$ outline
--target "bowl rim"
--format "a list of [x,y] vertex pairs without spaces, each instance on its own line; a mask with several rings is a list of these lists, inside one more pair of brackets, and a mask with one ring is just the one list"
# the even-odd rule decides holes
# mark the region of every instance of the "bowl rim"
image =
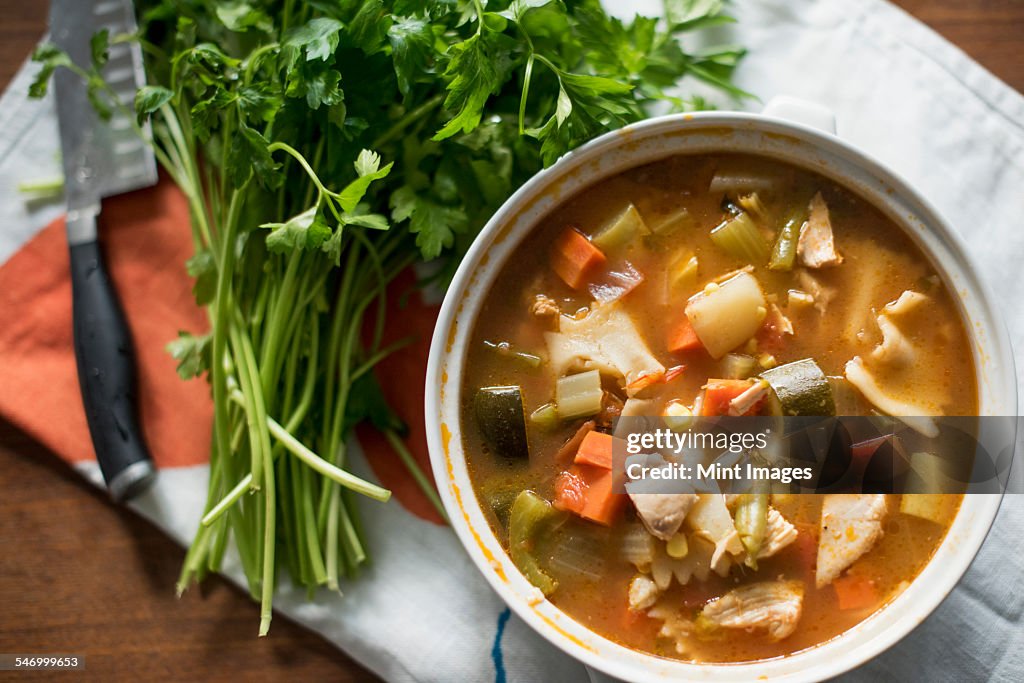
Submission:
[[[768,680],[815,680],[841,674],[877,656],[903,638],[938,607],[961,579],[984,541],[998,511],[1002,495],[968,496],[940,547],[908,588],[859,624],[829,640],[784,657],[733,664],[700,664],[667,659],[621,646],[592,631],[548,603],[512,584],[526,583],[511,564],[488,526],[473,492],[468,507],[455,484],[451,460],[452,432],[444,422],[444,392],[449,383],[448,360],[463,363],[464,350],[453,356],[456,326],[463,312],[463,301],[478,269],[500,269],[502,263],[487,263],[487,251],[507,238],[517,245],[533,228],[535,221],[511,236],[505,232],[524,204],[544,195],[558,180],[610,150],[623,148],[633,141],[677,133],[685,135],[703,129],[744,127],[760,134],[791,135],[799,142],[828,151],[875,178],[913,208],[913,218],[945,246],[955,265],[944,264],[928,247],[915,240],[941,271],[956,269],[966,275],[989,332],[986,349],[973,348],[980,384],[985,375],[982,355],[996,359],[1003,373],[1016,376],[1007,330],[988,285],[981,279],[961,237],[921,194],[882,163],[835,135],[788,119],[743,112],[700,112],[651,118],[602,135],[566,155],[521,186],[490,219],[467,252],[442,303],[431,344],[426,377],[425,410],[428,446],[434,477],[456,534],[487,581],[516,613],[547,640],[586,665],[625,680],[664,680],[667,676],[703,680],[737,680],[769,674]],[[1017,411],[1016,381],[1004,382],[995,389],[998,402]],[[580,640],[576,625],[616,656],[607,657]],[[852,649],[835,646],[861,632],[864,642]],[[472,526],[471,513],[484,519],[484,529]],[[935,561],[941,553],[947,562],[939,572]],[[896,602],[910,608],[894,614]],[[622,169],[604,172],[602,178],[618,174]],[[637,159],[632,166],[649,163],[651,159]],[[908,233],[907,221],[894,217]],[[808,668],[791,666],[806,661]],[[555,199],[555,207],[569,197]],[[829,657],[811,656],[828,651]]]

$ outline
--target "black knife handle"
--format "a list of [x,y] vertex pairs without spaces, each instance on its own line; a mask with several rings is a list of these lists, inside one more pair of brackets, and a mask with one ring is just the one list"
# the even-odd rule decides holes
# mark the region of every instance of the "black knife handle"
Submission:
[[102,258],[98,242],[93,240],[70,246],[73,303],[74,342],[80,386],[91,437],[102,473],[111,496],[116,502],[125,501],[144,491],[155,477],[155,470],[140,428],[136,406],[136,369],[130,332]]

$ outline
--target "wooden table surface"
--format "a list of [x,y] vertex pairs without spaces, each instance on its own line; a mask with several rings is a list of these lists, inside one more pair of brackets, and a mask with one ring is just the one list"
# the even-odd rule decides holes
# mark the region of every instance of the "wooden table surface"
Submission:
[[[172,591],[184,552],[150,524],[131,513],[110,504],[100,492],[85,484],[53,455],[0,418],[0,652],[75,652],[87,656],[86,678],[146,680],[273,680],[281,677],[346,681],[373,681],[378,679],[316,635],[277,616],[269,638],[255,638],[258,612],[247,596],[218,578],[208,580],[202,591],[192,591],[179,601]],[[1024,0],[900,0],[896,3],[928,24],[1016,89],[1024,91]],[[6,85],[45,29],[46,1],[0,0],[0,89]],[[6,674],[19,680],[44,679],[45,674]]]

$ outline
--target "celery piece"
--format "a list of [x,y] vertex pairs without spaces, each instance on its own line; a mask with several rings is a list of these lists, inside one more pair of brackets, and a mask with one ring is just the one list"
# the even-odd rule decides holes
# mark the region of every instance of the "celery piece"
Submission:
[[592,237],[591,242],[605,253],[624,247],[640,236],[650,234],[650,231],[636,207],[631,202],[625,209]]
[[711,231],[710,237],[717,246],[736,258],[756,266],[764,265],[767,261],[770,251],[769,247],[749,214],[744,212],[723,222]]
[[531,423],[545,429],[550,429],[556,426],[559,420],[559,416],[557,406],[553,403],[546,403],[532,412],[529,418]]
[[564,419],[569,419],[593,415],[600,411],[603,393],[601,386],[600,374],[596,369],[586,372],[565,376],[558,379],[556,383],[556,399],[558,414]]
[[797,252],[797,246],[801,230],[806,218],[806,209],[801,209],[793,212],[783,225],[779,232],[773,247],[768,267],[772,271],[791,271],[794,264]]
[[513,562],[528,581],[542,591],[545,596],[551,595],[557,587],[557,582],[541,568],[534,551],[536,540],[540,533],[560,516],[550,503],[531,491],[523,490],[516,498],[511,508],[509,526],[509,553]]
[[769,493],[749,493],[740,495],[735,510],[734,524],[744,548],[748,555],[747,563],[756,570],[756,557],[762,546],[767,529],[767,520]]
[[660,237],[672,235],[680,231],[694,228],[696,224],[694,219],[686,208],[682,207],[666,216],[656,223],[650,226],[653,233]]
[[757,366],[757,360],[751,356],[743,354],[729,353],[723,359],[721,376],[727,379],[745,379],[753,375]]
[[690,252],[683,252],[672,260],[667,271],[668,293],[668,301],[672,301],[674,294],[687,294],[696,290],[699,264],[697,257]]
[[756,191],[739,197],[737,203],[741,208],[759,220],[763,221],[767,219],[768,215],[767,209],[762,201]]

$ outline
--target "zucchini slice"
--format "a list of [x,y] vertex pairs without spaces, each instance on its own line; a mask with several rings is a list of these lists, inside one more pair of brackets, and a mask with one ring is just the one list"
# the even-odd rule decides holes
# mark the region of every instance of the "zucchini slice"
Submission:
[[474,400],[474,410],[478,426],[486,444],[500,456],[513,459],[528,459],[529,455],[525,411],[520,386],[494,386],[479,389]]
[[761,378],[768,382],[777,400],[782,416],[835,416],[835,403],[828,379],[814,360],[808,358],[772,368],[761,373]]

